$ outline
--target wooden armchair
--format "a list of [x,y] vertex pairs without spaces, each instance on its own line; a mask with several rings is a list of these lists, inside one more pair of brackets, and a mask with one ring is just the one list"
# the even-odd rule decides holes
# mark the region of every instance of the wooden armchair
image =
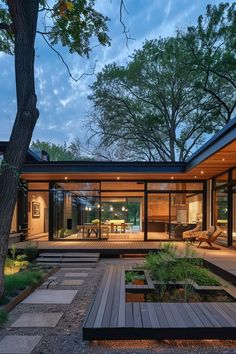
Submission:
[[212,247],[212,243],[214,243],[217,238],[223,233],[223,230],[219,227],[217,226],[215,230],[209,237],[208,232],[209,231],[203,231],[203,232],[198,234],[198,239],[199,243],[198,246],[199,248],[202,242],[206,242],[208,245]]
[[195,227],[195,228],[188,230],[183,232],[183,236],[182,237],[184,241],[188,241],[193,242],[198,238],[198,235],[201,234],[201,229],[202,227],[200,223],[198,223]]

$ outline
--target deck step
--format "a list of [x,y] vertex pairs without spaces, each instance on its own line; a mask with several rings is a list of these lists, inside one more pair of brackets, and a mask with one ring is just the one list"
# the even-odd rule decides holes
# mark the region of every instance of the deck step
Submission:
[[71,252],[61,253],[55,252],[57,253],[51,252],[42,252],[44,253],[40,253],[40,257],[48,257],[52,258],[56,257],[61,257],[84,258],[85,257],[90,258],[99,258],[100,256],[100,254],[98,253],[89,253]]
[[38,264],[43,265],[55,266],[66,267],[76,267],[74,268],[83,267],[95,267],[97,262],[99,261],[100,255],[99,253],[91,253],[85,252],[87,253],[73,252],[51,252],[53,253],[47,252],[42,252],[36,260]]
[[40,257],[36,259],[38,263],[39,262],[52,262],[73,263],[78,263],[82,262],[87,263],[96,263],[97,261],[97,259],[93,258],[65,258],[67,257],[59,258],[44,257]]
[[53,266],[58,267],[58,266],[62,268],[75,268],[73,269],[80,268],[94,268],[96,267],[96,263],[70,263],[50,262],[46,262],[44,263],[40,263],[40,266],[44,267],[45,266],[51,267]]

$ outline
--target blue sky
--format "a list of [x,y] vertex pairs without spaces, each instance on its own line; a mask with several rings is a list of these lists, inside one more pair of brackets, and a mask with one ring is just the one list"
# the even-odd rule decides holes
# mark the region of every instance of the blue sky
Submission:
[[[218,4],[223,1],[209,0],[126,0],[126,7],[129,13],[124,16],[124,20],[134,40],[129,42],[129,48],[126,47],[126,40],[119,19],[119,0],[98,0],[96,4],[97,9],[110,18],[109,27],[109,34],[112,40],[111,47],[97,47],[92,53],[89,60],[85,58],[81,58],[77,55],[70,55],[65,48],[58,48],[65,59],[74,75],[79,76],[84,73],[90,73],[96,61],[96,72],[100,71],[104,65],[115,61],[120,64],[125,64],[129,59],[129,55],[136,49],[140,48],[145,39],[150,39],[172,35],[176,28],[182,28],[195,23],[199,15],[205,12],[206,4]],[[54,52],[38,37],[36,44],[36,63],[35,67],[36,87],[38,98],[38,107],[40,111],[40,116],[32,140],[38,139],[62,144],[70,141],[78,136],[84,145],[87,135],[87,118],[91,110],[91,105],[87,98],[90,86],[96,76],[85,76],[76,83],[70,79],[65,67]],[[13,57],[0,53],[0,120],[1,124],[0,135],[0,140],[8,140],[15,117],[16,102],[15,98],[14,65]]]

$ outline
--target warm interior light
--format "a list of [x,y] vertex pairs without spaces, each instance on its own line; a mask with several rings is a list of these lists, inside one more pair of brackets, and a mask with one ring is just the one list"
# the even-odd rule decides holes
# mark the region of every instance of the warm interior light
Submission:
[[194,176],[195,180],[197,177],[198,176]]
[[120,177],[117,177],[117,180],[120,180]]
[[68,180],[68,177],[64,177],[65,180]]
[[110,205],[110,209],[108,209],[112,212],[114,210],[112,205],[111,207]]
[[204,171],[201,171],[201,174],[204,174]]
[[125,211],[125,206],[122,206],[122,211]]
[[101,205],[100,207],[100,204],[97,204],[97,208],[100,209]]
[[175,177],[171,176],[171,180],[175,179],[173,178]]
[[222,158],[222,161],[225,161],[225,158]]

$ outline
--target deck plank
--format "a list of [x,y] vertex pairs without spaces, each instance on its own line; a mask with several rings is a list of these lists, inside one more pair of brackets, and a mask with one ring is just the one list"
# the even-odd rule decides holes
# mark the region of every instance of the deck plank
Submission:
[[178,328],[180,327],[176,319],[175,320],[175,316],[172,311],[168,303],[161,303],[161,306],[165,315],[170,328]]
[[134,302],[133,305],[133,310],[134,324],[134,328],[141,328],[143,326],[142,323],[142,318],[141,314],[140,303],[138,303]]
[[102,321],[103,318],[106,305],[109,292],[110,286],[112,280],[113,268],[114,270],[113,266],[111,266],[108,273],[106,282],[104,288],[103,294],[98,308],[96,317],[94,323],[94,327],[101,327]]
[[212,315],[220,325],[220,327],[231,327],[230,322],[225,318],[224,314],[224,310],[220,307],[219,307],[217,303],[209,303],[207,304],[205,304],[205,308],[207,306],[208,310],[210,311]]
[[125,268],[123,267],[121,267],[121,271],[120,286],[119,302],[118,317],[118,327],[125,327]]
[[144,303],[140,303],[141,314],[142,318],[143,328],[152,328],[152,323],[150,318],[148,309],[147,304],[147,303],[142,302]]
[[222,303],[212,303],[211,305],[215,310],[216,311],[220,312],[221,315],[227,322],[226,326],[230,327],[235,326],[236,326],[236,316],[233,312],[231,307],[231,309],[224,305],[226,304]]
[[187,320],[186,315],[184,320],[184,317],[185,313],[182,309],[182,306],[178,306],[183,304],[173,303],[169,303],[168,306],[172,312],[175,319],[175,320],[180,328],[185,327],[192,326],[192,321],[188,320],[190,319]]
[[185,303],[181,304],[183,305],[183,310],[184,308],[193,322],[196,328],[197,327],[204,327],[204,322],[202,321],[201,320],[193,309],[190,304]]
[[161,303],[154,303],[154,308],[159,322],[160,324],[161,322],[162,328],[168,328],[170,327],[165,314],[162,305],[161,307]]
[[115,290],[113,299],[112,312],[111,310],[110,322],[109,327],[113,328],[118,326],[118,319],[119,305],[120,291],[120,287],[121,271],[120,266],[118,266],[116,279]]
[[100,285],[96,294],[93,302],[86,317],[84,327],[92,328],[94,324],[94,323],[100,303],[101,300],[103,295],[104,289],[107,279],[107,277],[109,273],[109,267],[105,272],[102,278]]
[[155,313],[154,303],[147,303],[147,307],[148,309],[149,315],[151,322],[153,328],[160,328],[161,326],[161,325],[158,319],[156,312]]
[[[165,303],[125,302],[125,268],[118,265],[116,266],[109,266],[105,272],[87,316],[83,328],[83,338],[86,339],[190,339],[215,339],[219,338],[230,339],[236,339],[236,303]],[[140,289],[143,287],[136,287]]]
[[135,325],[134,324],[133,307],[131,301],[130,303],[126,303],[125,308],[126,306],[125,314],[126,318],[125,319],[125,327],[131,328]]
[[109,327],[112,309],[113,308],[113,304],[115,291],[116,288],[115,287],[117,279],[117,270],[115,267],[113,268],[112,279],[110,285],[109,291],[106,304],[104,311],[101,327]]

